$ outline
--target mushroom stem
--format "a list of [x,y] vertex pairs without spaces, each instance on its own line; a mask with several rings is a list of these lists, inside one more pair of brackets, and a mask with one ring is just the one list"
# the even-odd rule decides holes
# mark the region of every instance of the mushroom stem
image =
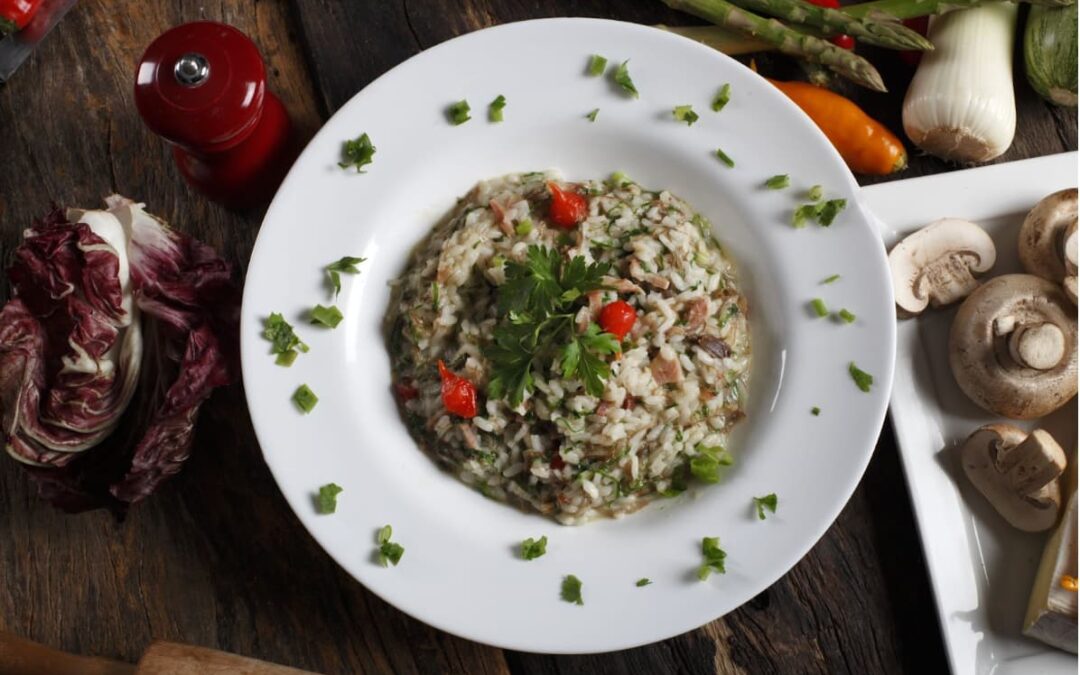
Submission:
[[1004,476],[1008,485],[1019,494],[1024,494],[1037,491],[1058,477],[1065,470],[1065,457],[1062,449],[1049,433],[1041,429],[1036,429],[1021,443],[1012,448],[1004,447],[1002,440],[995,443],[995,464]]
[[1050,323],[1043,323],[1033,326],[1025,326],[1011,332],[1009,336],[1009,350],[1012,357],[1017,363],[1029,368],[1043,371],[1052,369],[1060,363],[1065,355],[1065,335],[1057,325]]

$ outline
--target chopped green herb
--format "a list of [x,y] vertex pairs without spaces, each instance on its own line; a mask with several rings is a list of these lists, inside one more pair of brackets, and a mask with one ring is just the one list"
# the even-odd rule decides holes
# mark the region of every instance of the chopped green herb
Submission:
[[726,572],[725,566],[726,552],[719,547],[719,539],[716,537],[706,537],[702,539],[702,544],[701,548],[703,557],[703,563],[698,569],[698,576],[699,580],[704,581],[714,572],[721,574]]
[[811,414],[815,416],[819,416],[821,412],[820,408],[816,406],[815,406],[811,408]]
[[628,60],[621,63],[614,72],[613,78],[616,84],[622,88],[627,93],[634,98],[639,98],[639,93],[631,78],[628,68]]
[[591,55],[588,63],[587,72],[590,76],[598,76],[602,75],[606,68],[608,62],[607,58],[596,54]]
[[768,189],[775,190],[784,189],[790,186],[790,176],[786,174],[778,174],[780,175],[775,175],[767,179],[763,185]]
[[321,514],[330,514],[335,513],[337,504],[337,495],[343,491],[343,488],[333,483],[329,483],[320,487],[317,496],[317,511]]
[[727,310],[720,318],[718,322],[719,327],[723,328],[730,319],[740,312],[738,305],[733,303],[729,305]]
[[432,306],[433,311],[438,311],[440,307],[440,287],[437,282],[433,281],[431,284]]
[[837,274],[834,274],[822,280],[820,283],[824,285],[831,284],[841,279],[841,275]]
[[615,187],[621,187],[633,182],[626,173],[620,171],[616,171],[611,174],[610,181]]
[[731,94],[731,84],[725,83],[719,89],[712,102],[711,107],[714,112],[720,112],[727,104],[730,100]]
[[464,99],[450,105],[446,111],[448,119],[453,125],[461,125],[471,119],[470,113],[471,109],[467,101]]
[[812,201],[816,202],[821,200],[823,196],[823,189],[821,185],[814,185],[808,190],[807,194],[807,198]]
[[563,601],[579,605],[583,605],[582,590],[582,581],[573,574],[564,576],[561,586],[561,591],[560,596]]
[[852,378],[860,390],[864,392],[869,392],[873,383],[873,376],[859,369],[854,362],[850,362],[848,370]]
[[720,161],[730,168],[734,168],[735,164],[734,160],[729,156],[721,149],[717,148],[715,152],[716,157],[719,157]]
[[722,447],[708,447],[699,445],[695,448],[699,453],[689,460],[690,471],[695,477],[704,482],[714,484],[720,481],[720,470],[722,466],[730,466],[733,462],[733,457]]
[[643,587],[652,584],[651,580],[647,578],[642,578],[637,581],[635,585],[638,587]]
[[820,225],[826,227],[830,226],[837,216],[846,206],[846,199],[832,199],[822,203],[821,208],[817,215],[818,221]]
[[309,352],[309,347],[297,337],[291,324],[286,321],[280,313],[272,313],[264,322],[263,337],[271,342],[271,354],[277,354],[276,363],[287,367],[294,362],[299,352]]
[[358,173],[365,173],[362,169],[362,167],[372,163],[376,148],[373,146],[367,133],[365,133],[353,140],[348,140],[343,143],[342,154],[343,161],[339,161],[339,166],[344,169],[354,165]]
[[533,221],[527,218],[516,223],[515,230],[519,236],[526,236],[532,232],[534,227]]
[[381,545],[382,544],[387,542],[391,540],[392,534],[392,526],[388,524],[378,530],[377,535],[377,543]]
[[387,567],[391,564],[397,566],[404,552],[404,548],[399,544],[391,541],[392,531],[392,527],[388,524],[378,530],[376,538],[376,542],[379,547],[378,558],[380,563],[383,567]]
[[358,264],[366,261],[366,258],[358,257],[345,256],[337,261],[330,264],[325,267],[331,286],[334,290],[335,298],[340,292],[341,288],[340,273],[354,274],[359,274]]
[[547,538],[545,534],[538,539],[528,538],[521,543],[520,552],[522,559],[527,560],[532,560],[542,556],[546,553]]
[[585,117],[591,122],[595,122],[597,118],[599,111],[599,107],[589,112]]
[[502,95],[498,95],[489,105],[488,113],[489,121],[497,123],[503,121],[503,110],[506,105],[506,98]]
[[770,494],[762,497],[753,497],[753,502],[756,508],[759,520],[765,520],[766,518],[765,512],[767,510],[772,513],[776,513],[777,503],[778,501],[775,493]]
[[856,316],[848,310],[846,308],[842,308],[837,314],[838,318],[844,323],[848,324],[852,323],[856,320]]
[[816,219],[819,212],[819,206],[815,204],[804,204],[795,209],[792,219],[792,226],[797,229],[805,227],[807,220]]
[[340,323],[343,318],[341,311],[335,306],[324,307],[320,304],[310,310],[310,323],[315,324],[320,324],[330,328],[334,328]]
[[824,317],[828,315],[828,310],[824,302],[821,298],[814,298],[810,303],[813,310],[818,317]]
[[305,414],[311,412],[318,402],[318,398],[310,388],[306,384],[302,384],[295,392],[292,398],[295,403]]
[[677,121],[684,122],[689,126],[692,126],[699,118],[698,114],[694,112],[691,105],[681,105],[675,107],[672,112],[673,116]]

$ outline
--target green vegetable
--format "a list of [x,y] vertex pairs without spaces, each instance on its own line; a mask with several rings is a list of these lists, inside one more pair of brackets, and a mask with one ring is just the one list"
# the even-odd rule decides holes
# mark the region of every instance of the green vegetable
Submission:
[[440,305],[440,287],[437,282],[433,281],[431,284],[432,306],[432,310],[438,312]]
[[638,587],[643,587],[652,584],[651,580],[647,578],[642,578],[637,581],[635,585]]
[[658,24],[654,27],[689,38],[730,56],[765,51],[773,49],[774,45],[735,30],[712,25],[700,26],[670,26]]
[[590,56],[587,71],[590,76],[598,76],[602,75],[606,68],[608,61],[604,56],[594,54]]
[[814,406],[811,410],[812,415],[817,416],[821,415],[820,414],[821,410],[818,406]]
[[1063,106],[1076,107],[1078,100],[1078,55],[1077,38],[1078,12],[1076,3],[1063,7],[1052,7],[1034,6],[1030,9],[1025,27],[1023,44],[1025,67],[1028,81],[1038,94],[1050,102]]
[[566,602],[579,605],[583,605],[582,592],[582,581],[573,574],[565,576],[562,582],[560,597]]
[[503,121],[503,110],[506,105],[506,98],[502,95],[498,95],[489,105],[489,109],[488,113],[489,121],[497,123]]
[[341,288],[340,273],[354,274],[359,274],[358,264],[367,260],[365,258],[345,256],[337,261],[330,264],[325,267],[331,286],[334,290],[335,298],[340,292]]
[[849,373],[859,389],[865,392],[869,392],[873,383],[873,376],[859,369],[854,362],[850,362],[848,367]]
[[762,497],[753,497],[753,502],[756,508],[759,520],[765,520],[766,518],[765,512],[767,510],[772,513],[776,513],[777,503],[777,497],[775,493],[770,494]]
[[515,232],[520,236],[526,236],[531,233],[534,227],[533,221],[527,218],[515,224]]
[[470,113],[471,109],[467,101],[464,99],[450,105],[447,109],[447,118],[454,126],[463,124],[471,119]]
[[613,78],[616,84],[622,88],[625,92],[634,98],[639,98],[639,93],[634,84],[629,73],[628,60],[621,63],[614,72]]
[[376,541],[379,548],[378,558],[380,563],[383,567],[388,567],[391,563],[396,567],[404,553],[404,548],[399,544],[391,541],[392,533],[392,527],[388,524],[378,530]]
[[822,203],[820,209],[817,214],[817,218],[820,225],[826,227],[832,224],[833,221],[846,206],[846,199],[832,199]]
[[318,493],[316,501],[318,514],[330,514],[335,513],[337,504],[337,495],[343,491],[343,488],[333,483],[329,483],[320,487]]
[[763,185],[768,189],[775,190],[784,189],[790,186],[790,176],[786,174],[781,174],[779,175],[775,175],[767,179]]
[[823,189],[821,185],[814,185],[808,190],[807,194],[807,198],[812,201],[816,202],[821,200],[823,196]]
[[715,154],[720,160],[723,163],[730,168],[734,168],[735,164],[734,160],[729,156],[721,149],[717,147]]
[[[945,13],[956,9],[978,7],[987,4],[993,4],[994,0],[872,0],[842,7],[840,11],[856,18],[871,16],[885,16],[900,20]],[[1061,7],[1075,4],[1076,0],[1025,0],[1033,6],[1041,5],[1055,7]]]
[[720,481],[720,470],[722,466],[730,466],[734,461],[732,456],[722,447],[707,447],[699,444],[696,448],[698,454],[689,460],[689,465],[691,473],[700,480],[707,483],[714,484]]
[[272,313],[264,322],[263,337],[271,342],[271,353],[278,355],[275,361],[278,365],[289,366],[294,362],[299,352],[309,352],[309,347],[297,337],[291,324],[286,321],[280,313]]
[[306,384],[302,384],[295,392],[293,396],[293,400],[296,404],[305,414],[311,412],[318,402],[318,398],[310,388]]
[[585,332],[579,335],[573,335],[563,348],[560,355],[562,372],[565,377],[572,378],[578,375],[584,381],[587,392],[591,395],[598,396],[603,393],[604,382],[610,375],[610,366],[598,355],[611,355],[622,351],[618,339],[610,333],[602,332],[598,324],[590,323]]
[[372,163],[376,148],[373,146],[367,133],[365,133],[353,140],[349,140],[344,142],[342,150],[342,157],[344,161],[338,162],[341,168],[355,167],[358,173],[365,173],[362,169],[362,167]]
[[633,182],[628,175],[621,171],[616,171],[611,174],[609,181],[613,186],[620,187],[629,184]]
[[793,213],[792,220],[792,226],[797,229],[805,227],[807,221],[817,218],[818,209],[818,205],[814,204],[805,204],[796,208]]
[[714,112],[720,112],[727,104],[730,100],[731,94],[731,87],[729,83],[725,83],[719,89],[712,102],[711,107]]
[[828,310],[824,302],[821,298],[814,298],[810,303],[813,310],[818,317],[824,317],[828,315]]
[[852,323],[856,320],[856,316],[848,310],[846,308],[842,308],[837,314],[838,318],[844,323],[848,324]]
[[520,548],[521,557],[525,560],[531,560],[543,556],[546,552],[547,538],[546,535],[538,539],[528,538],[523,541]]
[[597,118],[599,111],[599,107],[589,112],[585,117],[591,122],[595,122]]
[[699,118],[698,114],[694,112],[691,105],[681,105],[675,107],[672,112],[673,116],[677,121],[684,122],[689,126],[692,126]]
[[837,274],[834,274],[824,279],[819,283],[824,284],[831,284],[840,279],[841,279],[841,275]]
[[698,569],[698,576],[699,580],[704,581],[714,572],[721,574],[726,572],[725,566],[726,552],[719,547],[719,539],[716,537],[706,537],[702,539],[702,544],[701,548],[703,557],[703,563]]
[[320,324],[330,328],[334,328],[340,323],[343,318],[341,311],[335,306],[324,307],[320,304],[310,310],[310,322],[313,324]]

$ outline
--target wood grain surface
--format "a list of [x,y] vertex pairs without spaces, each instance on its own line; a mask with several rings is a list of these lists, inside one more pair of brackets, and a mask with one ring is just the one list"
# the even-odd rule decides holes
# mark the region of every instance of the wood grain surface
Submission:
[[[451,636],[405,616],[361,587],[330,560],[304,531],[279,493],[263,461],[246,412],[241,384],[217,392],[201,413],[194,455],[185,470],[120,524],[102,511],[67,517],[36,498],[31,484],[15,463],[0,456],[0,628],[69,651],[135,661],[154,638],[196,644],[324,673],[937,673],[947,669],[931,592],[891,429],[886,425],[866,476],[834,525],[796,568],[745,606],[696,631],[650,646],[606,655],[567,657],[506,652]],[[82,0],[0,94],[0,259],[7,261],[25,226],[52,203],[89,206],[114,191],[146,201],[150,210],[219,249],[243,272],[261,221],[262,211],[232,213],[206,201],[182,183],[165,145],[142,127],[130,97],[135,63],[150,40],[173,25],[200,18],[228,22],[254,38],[267,63],[271,88],[281,97],[305,138],[365,84],[418,51],[465,32],[508,21],[559,15],[597,16],[649,23],[696,23],[648,0],[205,0]],[[1076,113],[1044,105],[1020,80],[1018,89],[1018,137],[1002,162],[1077,148]],[[844,90],[897,132],[900,104],[911,70],[887,55],[870,52],[893,92],[889,94]],[[931,157],[914,156],[905,177],[956,169]],[[764,72],[784,73],[784,66],[768,55],[758,60]],[[7,281],[0,282],[0,300],[7,300]]]

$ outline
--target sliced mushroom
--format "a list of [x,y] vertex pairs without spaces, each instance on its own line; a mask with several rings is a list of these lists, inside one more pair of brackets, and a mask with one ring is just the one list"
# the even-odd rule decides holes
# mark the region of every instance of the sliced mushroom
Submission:
[[961,305],[953,322],[949,340],[949,361],[956,382],[968,397],[981,407],[996,414],[1015,419],[1029,419],[1043,416],[1062,406],[1077,393],[1077,330],[1076,311],[1059,285],[1032,275],[1012,274],[994,278],[979,288]]
[[1018,249],[1021,262],[1029,273],[1064,285],[1068,296],[1076,303],[1078,194],[1076,187],[1056,192],[1044,198],[1029,212],[1020,230]]
[[1048,432],[1038,429],[1029,434],[1010,424],[990,424],[979,428],[968,437],[961,447],[961,459],[964,470],[969,479],[1005,520],[1018,529],[1033,532],[1047,530],[1056,523],[1061,504],[1061,490],[1059,478],[1065,469],[1067,461],[1064,451]]
[[903,315],[915,315],[925,310],[928,304],[938,307],[953,303],[969,295],[979,284],[973,274],[987,272],[995,263],[996,251],[992,240],[982,228],[971,222],[953,218],[936,221],[908,236],[896,245],[888,255],[897,305]]

